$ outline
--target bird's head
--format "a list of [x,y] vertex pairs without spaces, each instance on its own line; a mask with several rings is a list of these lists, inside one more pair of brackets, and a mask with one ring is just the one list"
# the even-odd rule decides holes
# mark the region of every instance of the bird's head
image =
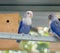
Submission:
[[54,15],[56,14],[50,14],[48,17],[48,18],[50,21],[57,20],[59,19]]
[[26,17],[32,18],[33,16],[33,12],[31,11],[27,11],[26,13]]

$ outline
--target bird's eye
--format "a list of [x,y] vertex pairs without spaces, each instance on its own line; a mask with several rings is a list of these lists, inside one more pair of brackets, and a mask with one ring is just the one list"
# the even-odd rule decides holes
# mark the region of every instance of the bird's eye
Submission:
[[28,12],[27,14],[29,14]]
[[60,17],[58,20],[60,21]]

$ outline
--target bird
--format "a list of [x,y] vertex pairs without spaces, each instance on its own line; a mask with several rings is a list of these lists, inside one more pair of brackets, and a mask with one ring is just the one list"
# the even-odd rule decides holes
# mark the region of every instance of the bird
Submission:
[[60,22],[56,16],[55,14],[50,14],[48,17],[49,21],[50,19],[49,26],[51,33],[52,31],[53,36],[59,39],[60,39]]
[[[32,11],[26,11],[26,14],[25,12],[24,16],[21,21],[19,25],[18,32],[18,34],[29,34],[30,31],[32,27],[32,23],[33,13]],[[20,43],[21,41],[22,40],[17,40],[17,43]]]

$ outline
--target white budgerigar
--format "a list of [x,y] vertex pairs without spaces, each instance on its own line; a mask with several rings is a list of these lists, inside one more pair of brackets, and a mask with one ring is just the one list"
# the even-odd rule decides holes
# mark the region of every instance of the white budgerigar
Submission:
[[50,29],[53,35],[59,39],[60,39],[60,22],[57,17],[53,14],[50,14],[48,17],[49,21],[50,19],[49,26],[50,24]]
[[[24,34],[29,34],[30,30],[32,27],[32,22],[33,12],[31,11],[27,11],[24,16],[26,17],[22,18],[22,19],[19,26],[18,33],[19,34],[23,33]],[[20,40],[17,40],[18,43],[20,43]]]

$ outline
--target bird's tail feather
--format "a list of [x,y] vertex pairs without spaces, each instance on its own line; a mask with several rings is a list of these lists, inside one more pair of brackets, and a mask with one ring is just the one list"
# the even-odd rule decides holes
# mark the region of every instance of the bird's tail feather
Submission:
[[20,40],[16,40],[17,43],[20,43],[22,41]]

